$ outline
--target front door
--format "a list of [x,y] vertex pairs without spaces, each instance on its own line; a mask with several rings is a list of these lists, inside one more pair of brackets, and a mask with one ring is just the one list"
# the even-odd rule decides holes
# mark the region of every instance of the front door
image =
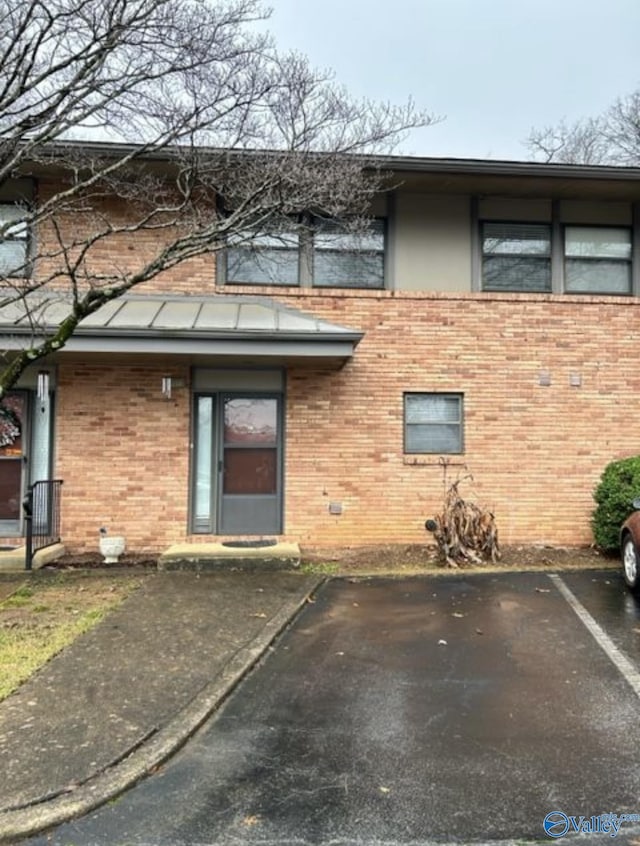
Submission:
[[24,489],[23,477],[26,460],[26,451],[27,435],[25,428],[27,417],[27,394],[20,392],[7,394],[0,404],[0,535],[16,535],[20,533],[21,519],[21,506]]
[[282,530],[282,400],[280,395],[215,393],[195,396],[195,445],[193,507],[193,527],[195,532],[231,535],[279,534]]

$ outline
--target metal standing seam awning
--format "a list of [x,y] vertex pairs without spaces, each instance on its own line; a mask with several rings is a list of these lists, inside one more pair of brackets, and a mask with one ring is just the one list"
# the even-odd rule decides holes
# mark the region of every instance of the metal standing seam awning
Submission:
[[[297,359],[304,360],[332,360],[342,363],[351,357],[363,333],[313,316],[265,297],[152,295],[131,294],[109,302],[83,321],[58,355],[87,354],[151,355],[259,359],[270,361]],[[23,348],[32,331],[25,304],[18,302],[0,310],[0,347],[6,350]],[[45,329],[58,325],[70,311],[62,296],[30,300],[28,307],[37,324]]]

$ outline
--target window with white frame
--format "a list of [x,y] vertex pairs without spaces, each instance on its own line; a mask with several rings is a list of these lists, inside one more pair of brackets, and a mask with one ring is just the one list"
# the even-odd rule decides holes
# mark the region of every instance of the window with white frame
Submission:
[[0,203],[0,276],[24,276],[28,274],[28,227],[23,220],[24,214],[24,208],[14,203]]
[[316,220],[306,224],[292,224],[290,228],[277,233],[257,234],[248,231],[231,240],[227,252],[225,283],[238,284],[296,286],[294,285],[342,288],[384,288],[385,225],[381,219],[371,219],[364,230],[359,227],[352,229],[336,221]]
[[463,395],[458,393],[404,393],[404,453],[455,454],[463,453]]
[[600,226],[572,226],[564,228],[565,282],[565,292],[570,293],[584,293],[627,294],[631,293],[631,268],[632,248],[631,231],[628,227]]
[[482,289],[488,291],[503,292],[551,292],[551,228],[548,224],[521,223],[483,222],[481,231],[482,253]]

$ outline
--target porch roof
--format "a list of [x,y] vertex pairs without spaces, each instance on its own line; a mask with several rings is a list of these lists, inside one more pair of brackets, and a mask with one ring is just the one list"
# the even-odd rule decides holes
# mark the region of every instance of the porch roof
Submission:
[[[343,360],[351,356],[363,333],[319,318],[266,297],[213,295],[205,296],[130,294],[107,303],[80,323],[76,331],[59,354],[64,355],[75,353],[230,356],[280,358],[334,358]],[[0,310],[0,346],[6,350],[24,347],[24,335],[31,335],[36,325],[36,335],[58,325],[69,314],[69,303],[62,297],[50,296],[11,304]]]

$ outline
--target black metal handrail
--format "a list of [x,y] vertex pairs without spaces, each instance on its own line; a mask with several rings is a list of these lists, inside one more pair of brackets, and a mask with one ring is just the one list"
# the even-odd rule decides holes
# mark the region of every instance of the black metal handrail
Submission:
[[57,479],[37,481],[28,487],[27,493],[23,501],[23,507],[25,518],[25,532],[26,538],[25,565],[27,570],[31,570],[34,555],[39,550],[47,547],[60,541],[60,511],[61,489],[64,480]]

